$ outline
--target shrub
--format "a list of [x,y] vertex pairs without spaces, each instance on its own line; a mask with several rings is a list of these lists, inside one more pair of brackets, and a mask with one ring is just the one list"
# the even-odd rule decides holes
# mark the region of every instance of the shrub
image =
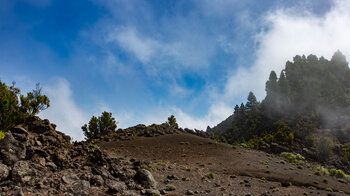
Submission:
[[28,96],[20,95],[21,104],[21,108],[27,112],[31,115],[35,115],[38,114],[41,110],[45,110],[46,109],[50,106],[50,102],[49,98],[45,95],[43,95],[41,94],[42,88],[41,88],[39,83],[36,84],[36,89],[33,89],[32,92],[28,92],[27,95]]
[[283,157],[290,163],[298,163],[303,161],[304,160],[306,159],[301,155],[299,154],[296,155],[292,153],[288,152],[282,152],[281,155]]
[[178,122],[177,124],[176,119],[174,115],[170,115],[172,116],[168,117],[168,122],[167,123],[172,127],[177,129],[178,127]]
[[111,133],[115,132],[116,128],[117,128],[117,124],[114,117],[112,117],[112,113],[107,113],[109,112],[104,111],[101,116],[98,117],[92,116],[88,124],[89,125],[85,124],[82,127],[82,129],[87,140],[90,140],[98,137],[102,135]]
[[176,187],[174,185],[170,184],[169,184],[167,185],[166,186],[166,190],[171,191],[177,190],[176,189]]
[[[28,92],[26,96],[20,94],[20,89],[14,87],[15,83],[13,81],[12,86],[8,87],[5,83],[0,82],[0,130],[6,130],[11,127],[17,124],[24,122],[26,118],[30,115],[34,115],[39,113],[40,111],[45,109],[49,107],[50,99],[45,95],[41,95],[41,88],[38,83],[36,89],[31,92]],[[19,104],[18,96],[20,96],[20,102]]]
[[344,144],[344,147],[342,148],[343,158],[344,161],[348,161],[350,157],[350,143],[348,143]]
[[0,140],[4,139],[5,137],[6,136],[4,132],[0,130]]
[[247,148],[249,146],[245,143],[241,143],[240,145],[245,148]]
[[263,140],[267,143],[272,143],[274,140],[274,136],[270,134],[267,134],[263,136]]
[[328,169],[323,167],[324,166],[317,166],[315,169],[315,175],[329,175],[329,170]]
[[338,169],[330,169],[329,172],[331,176],[335,176],[337,178],[345,178],[346,176],[344,172],[342,170]]
[[259,148],[259,144],[262,139],[262,138],[255,136],[254,135],[253,139],[250,139],[247,143],[248,146],[252,148],[258,149]]
[[205,176],[209,179],[214,179],[215,178],[215,174],[214,173],[210,173]]
[[334,143],[332,139],[328,137],[320,137],[322,138],[317,138],[315,142],[315,145],[317,152],[318,159],[322,161],[328,160],[333,153]]

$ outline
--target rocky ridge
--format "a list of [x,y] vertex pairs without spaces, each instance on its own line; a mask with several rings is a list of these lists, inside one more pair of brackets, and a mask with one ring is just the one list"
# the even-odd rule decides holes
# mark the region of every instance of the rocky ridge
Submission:
[[[113,194],[122,195],[134,195],[144,189],[151,189],[156,187],[156,182],[149,171],[140,168],[141,163],[136,160],[124,160],[110,157],[104,153],[92,142],[72,142],[70,137],[60,132],[55,130],[56,126],[47,120],[42,120],[37,117],[30,117],[26,123],[15,126],[7,131],[4,139],[0,141],[0,195],[30,195],[34,194],[45,195],[109,195]],[[125,135],[118,133],[105,138],[118,137],[123,138]],[[156,133],[163,134],[162,130]],[[143,132],[146,136],[149,132]],[[137,127],[130,129],[137,130]]]

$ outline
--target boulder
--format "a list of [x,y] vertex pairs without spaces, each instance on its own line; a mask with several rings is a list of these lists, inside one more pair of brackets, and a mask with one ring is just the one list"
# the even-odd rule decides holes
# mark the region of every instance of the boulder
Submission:
[[0,152],[0,156],[3,161],[6,165],[11,166],[16,162],[19,160],[24,159],[26,156],[26,150],[25,143],[19,141],[14,138],[11,132],[6,132],[6,135],[4,139],[0,140],[0,145],[1,147]]
[[9,168],[5,165],[1,163],[0,164],[0,181],[2,181],[6,179],[9,175]]
[[124,182],[120,182],[113,180],[107,180],[105,183],[109,189],[109,192],[114,193],[119,193],[127,189],[127,187]]
[[90,188],[90,184],[88,181],[84,180],[80,180],[80,178],[75,174],[67,174],[62,177],[62,181],[67,185],[63,186],[65,190],[76,195],[88,195],[89,193]]
[[288,147],[280,145],[280,144],[275,143],[271,143],[270,147],[272,152],[275,153],[288,152],[290,151]]
[[28,123],[29,131],[36,133],[44,133],[51,130],[54,130],[54,127],[53,127],[48,119],[42,120],[38,117],[34,116],[35,117],[30,117],[27,121]]
[[26,129],[22,126],[24,125],[18,125],[10,129],[10,131],[15,139],[22,142],[26,142],[27,140],[28,133]]
[[31,179],[31,175],[32,171],[30,170],[29,165],[27,161],[20,161],[16,162],[12,170],[12,179],[14,182],[18,182],[25,183],[30,181]]
[[74,183],[69,186],[68,185],[68,190],[75,195],[89,195],[90,187],[90,183],[88,181],[84,180],[80,180],[75,182]]
[[149,171],[145,169],[141,169],[135,174],[134,179],[146,188],[155,188],[157,183],[156,182],[153,176]]
[[70,175],[65,175],[62,177],[62,181],[69,185],[70,185],[80,180],[78,176],[75,174],[68,174]]

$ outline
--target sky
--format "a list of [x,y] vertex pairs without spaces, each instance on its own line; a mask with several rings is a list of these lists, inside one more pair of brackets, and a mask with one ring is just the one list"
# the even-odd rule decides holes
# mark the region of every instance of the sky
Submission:
[[205,130],[208,125],[212,127],[231,115],[235,105],[246,101],[249,91],[253,91],[260,102],[265,97],[265,83],[271,70],[281,71],[288,60],[292,60],[295,55],[312,54],[330,59],[335,51],[340,50],[346,57],[350,57],[350,2],[346,0],[218,0],[84,0],[0,0],[0,80],[9,84],[14,80],[23,93],[31,91],[39,81],[51,101],[51,107],[38,114],[42,118],[46,118],[57,125],[57,129],[69,135],[75,140],[85,139],[80,127],[89,121],[92,115],[98,116],[104,111],[111,112],[118,122],[119,129],[140,124],[164,123],[171,114],[175,115],[180,127]]

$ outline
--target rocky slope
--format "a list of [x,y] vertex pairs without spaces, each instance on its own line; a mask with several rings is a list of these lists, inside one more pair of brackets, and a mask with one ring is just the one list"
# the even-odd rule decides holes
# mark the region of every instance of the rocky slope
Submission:
[[6,132],[6,137],[0,141],[0,195],[194,195],[301,195],[305,194],[318,195],[342,195],[350,193],[347,180],[341,180],[330,176],[313,174],[316,164],[308,163],[292,164],[284,161],[281,157],[237,146],[217,142],[210,139],[208,134],[201,131],[185,129],[175,129],[166,124],[146,126],[139,125],[125,129],[120,129],[116,132],[88,142],[72,142],[70,137],[56,130],[54,124],[36,117],[32,117],[25,123],[17,126]]
[[95,145],[91,143],[81,142],[70,143],[71,138],[64,134],[55,130],[55,125],[46,120],[42,120],[37,117],[29,118],[25,124],[18,125],[7,132],[5,138],[0,141],[0,195],[108,195],[112,194],[125,195],[131,195],[141,189],[153,187],[155,183],[151,174],[146,170],[140,170],[139,163],[135,160],[122,160],[110,157],[104,153]]

